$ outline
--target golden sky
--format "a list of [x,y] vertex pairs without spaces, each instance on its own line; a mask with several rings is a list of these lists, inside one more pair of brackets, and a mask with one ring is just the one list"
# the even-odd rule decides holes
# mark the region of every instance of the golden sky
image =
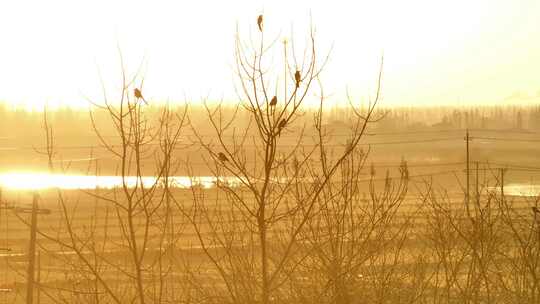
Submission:
[[288,1],[282,0],[262,1],[244,0],[204,1],[29,1],[0,1],[0,100],[15,104],[38,107],[44,103],[80,105],[85,103],[83,96],[99,99],[101,89],[99,79],[100,72],[111,95],[120,85],[119,64],[117,46],[121,48],[128,70],[132,72],[144,61],[145,91],[147,99],[164,100],[199,100],[203,97],[234,99],[233,74],[234,52],[234,36],[237,22],[243,34],[256,33],[256,16],[262,12],[265,17],[265,32],[270,37],[295,38],[303,41],[311,14],[316,30],[321,52],[328,51],[333,44],[330,63],[324,74],[325,91],[337,102],[342,98],[347,87],[357,97],[367,96],[372,90],[380,55],[384,50],[385,62],[383,86],[385,105],[495,103],[540,100],[540,59],[540,0],[452,0]]

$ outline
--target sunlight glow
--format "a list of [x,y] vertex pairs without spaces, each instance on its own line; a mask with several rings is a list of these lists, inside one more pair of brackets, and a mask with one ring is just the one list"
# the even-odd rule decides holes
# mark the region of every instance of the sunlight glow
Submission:
[[[67,190],[83,189],[88,190],[99,188],[100,189],[109,189],[121,187],[124,181],[128,188],[132,188],[142,182],[146,188],[151,187],[157,182],[156,177],[150,176],[144,176],[140,179],[134,176],[128,176],[123,179],[121,176],[98,176],[82,175],[60,174],[51,174],[40,172],[13,172],[0,174],[0,186],[10,190],[41,190],[57,188]],[[189,188],[195,186],[201,187],[207,189],[215,187],[217,178],[210,176],[198,176],[194,177],[184,176],[171,176],[169,183],[171,187],[178,188]],[[505,194],[513,196],[536,196],[540,194],[540,185],[512,183],[505,186]],[[222,177],[220,183],[227,183],[233,186],[238,186],[241,184],[239,179],[234,177]],[[499,187],[490,187],[491,190],[498,191]]]
[[128,73],[134,73],[141,66],[148,98],[158,101],[197,101],[202,98],[235,100],[233,43],[237,23],[244,38],[257,34],[255,20],[259,12],[265,15],[265,37],[269,40],[278,37],[303,41],[311,18],[315,26],[321,55],[332,49],[331,60],[323,77],[326,91],[337,100],[342,100],[347,86],[355,96],[365,96],[371,92],[381,53],[385,54],[384,98],[387,104],[434,104],[462,102],[487,103],[499,102],[516,92],[533,95],[539,91],[536,74],[540,67],[540,39],[530,39],[540,35],[540,2],[533,0],[475,0],[433,1],[421,0],[401,1],[393,0],[371,1],[300,1],[270,0],[194,1],[190,2],[170,1],[37,1],[23,0],[19,1],[4,1],[0,6],[0,35],[2,42],[0,53],[0,101],[28,109],[42,109],[45,104],[52,108],[64,106],[87,107],[86,97],[97,101],[103,98],[100,74],[111,99],[117,98],[121,81],[118,47],[122,52]]
[[[39,190],[57,188],[68,190],[79,189],[93,189],[97,188],[108,189],[122,187],[123,183],[130,189],[141,183],[146,187],[152,187],[157,181],[156,177],[150,176],[145,176],[138,178],[134,176],[130,176],[123,178],[120,176],[94,176],[78,175],[50,174],[38,172],[16,172],[10,173],[0,174],[0,186],[13,190]],[[171,186],[181,188],[188,188],[194,186],[199,186],[205,188],[210,188],[216,185],[216,177],[206,176],[191,177],[183,176],[173,176],[169,177]],[[230,183],[234,183],[234,178],[223,178]]]

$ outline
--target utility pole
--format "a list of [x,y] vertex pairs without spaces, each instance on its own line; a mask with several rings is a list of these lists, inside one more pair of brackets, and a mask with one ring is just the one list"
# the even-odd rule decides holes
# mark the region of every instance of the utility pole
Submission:
[[31,223],[30,240],[28,256],[27,282],[26,304],[33,304],[34,289],[35,271],[35,259],[36,237],[37,224],[38,194],[34,192],[33,198],[31,219]]
[[501,186],[501,199],[503,204],[505,203],[504,186],[504,176],[505,170],[504,168],[500,168],[501,183],[500,188]]
[[480,200],[479,183],[479,162],[477,161],[475,162],[476,168],[476,179],[475,188],[476,202],[477,206],[480,206]]
[[39,250],[37,253],[37,276],[36,280],[38,285],[37,292],[36,304],[40,304],[41,294],[41,290],[40,286],[41,282],[41,253]]
[[466,208],[467,214],[470,218],[470,188],[469,190],[470,184],[470,180],[469,159],[469,140],[470,140],[468,127],[466,130],[466,135],[465,139],[466,143]]
[[[6,205],[3,205],[2,198],[2,188],[0,187],[0,224],[2,224],[2,212],[1,210],[3,209],[7,210],[8,209]],[[7,252],[11,251],[11,248],[7,247],[0,247],[0,251],[5,251]],[[6,242],[4,245],[8,246],[7,245],[7,239]],[[6,228],[6,232],[7,234],[7,230]],[[7,217],[6,220],[7,222]]]

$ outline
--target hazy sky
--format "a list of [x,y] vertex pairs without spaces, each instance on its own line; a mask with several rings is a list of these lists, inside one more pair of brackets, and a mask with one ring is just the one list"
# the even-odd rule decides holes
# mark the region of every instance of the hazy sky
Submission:
[[304,40],[311,13],[322,53],[334,46],[324,80],[326,91],[334,96],[334,102],[341,99],[347,86],[355,97],[366,96],[372,88],[381,51],[385,55],[384,100],[386,104],[413,104],[505,102],[506,97],[513,95],[515,101],[540,94],[540,0],[469,0],[297,1],[257,1],[249,0],[207,1],[0,1],[0,101],[38,105],[49,103],[82,104],[84,95],[98,99],[100,90],[99,70],[112,96],[120,84],[119,63],[117,45],[121,48],[128,70],[134,72],[144,58],[145,90],[147,97],[163,100],[197,100],[204,97],[234,99],[232,73],[235,28],[238,23],[242,34],[256,33],[256,16],[262,12],[265,17],[265,32],[268,36],[291,37],[291,30],[297,40]]

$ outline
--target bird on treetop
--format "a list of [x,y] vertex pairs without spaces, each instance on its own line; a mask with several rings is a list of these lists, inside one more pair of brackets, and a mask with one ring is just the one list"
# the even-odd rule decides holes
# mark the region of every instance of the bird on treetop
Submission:
[[142,98],[142,94],[140,90],[137,88],[134,89],[134,94],[136,98]]
[[257,19],[257,24],[260,31],[262,32],[263,20],[263,15],[259,15]]
[[285,126],[287,122],[286,119],[282,119],[278,125],[278,136],[280,136],[282,130]]
[[141,99],[146,103],[144,104],[148,104],[142,95],[141,91],[139,90],[141,89],[135,88],[134,91],[134,95],[137,99]]
[[221,162],[225,162],[229,160],[228,159],[224,153],[220,152],[218,154],[218,158]]
[[301,80],[301,75],[299,70],[298,69],[295,73],[296,88],[300,88],[299,87]]
[[276,106],[277,102],[277,98],[275,95],[271,100],[269,105],[272,106]]

